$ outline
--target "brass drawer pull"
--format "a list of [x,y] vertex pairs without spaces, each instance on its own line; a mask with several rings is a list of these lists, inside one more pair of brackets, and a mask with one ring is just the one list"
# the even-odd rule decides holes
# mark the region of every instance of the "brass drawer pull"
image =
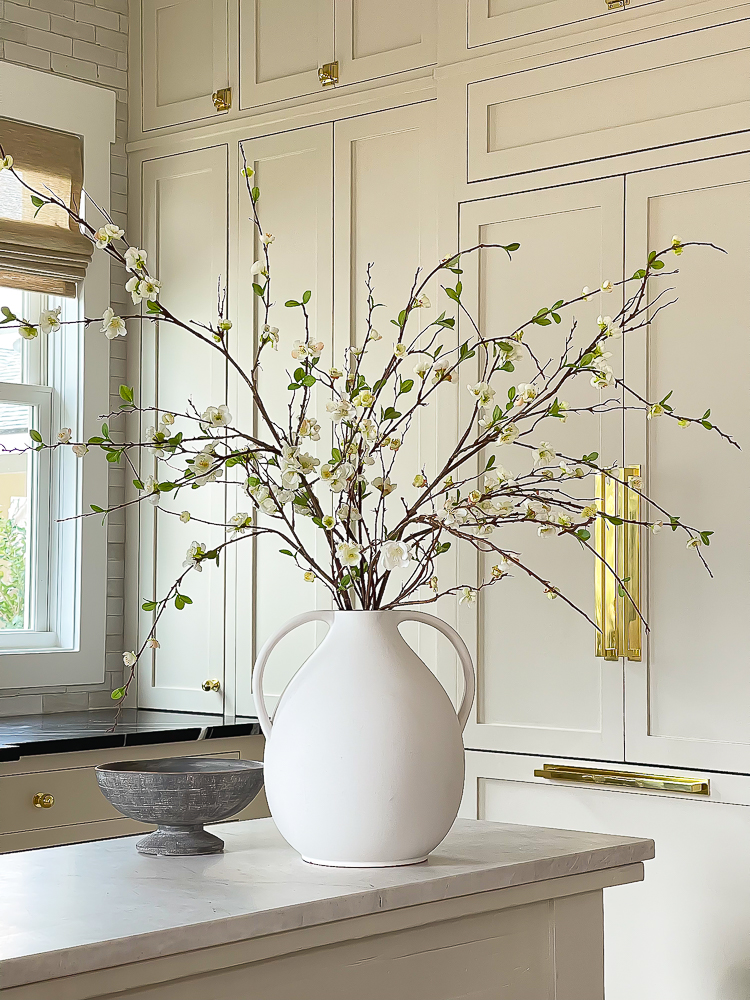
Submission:
[[219,680],[215,679],[208,679],[203,682],[202,686],[202,690],[206,692],[212,691],[215,692],[219,692],[221,688],[221,684]]
[[678,776],[568,766],[553,764],[545,764],[542,769],[534,769],[534,776],[552,780],[572,781],[602,785],[611,785],[623,787],[653,789],[701,795],[710,795],[710,779],[701,779]]
[[55,800],[53,795],[49,793],[43,793],[39,792],[34,795],[32,801],[33,804],[36,808],[45,809],[51,808],[54,804]]

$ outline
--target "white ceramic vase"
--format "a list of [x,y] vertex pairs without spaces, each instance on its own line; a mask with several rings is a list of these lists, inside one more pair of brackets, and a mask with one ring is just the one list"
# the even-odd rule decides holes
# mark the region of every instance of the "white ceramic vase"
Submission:
[[[267,801],[280,833],[310,863],[345,867],[383,867],[421,862],[444,839],[458,812],[464,783],[464,757],[462,735],[474,696],[474,673],[470,655],[456,630],[429,614],[398,609],[383,611],[324,611],[302,614],[290,620],[261,650],[253,674],[253,698],[266,740],[264,769]],[[284,690],[271,723],[262,694],[263,672],[272,648],[287,632],[313,619],[329,623],[328,635]],[[398,625],[407,620],[431,625],[448,637],[455,647],[463,669],[465,689],[458,715],[440,682],[400,635]]]

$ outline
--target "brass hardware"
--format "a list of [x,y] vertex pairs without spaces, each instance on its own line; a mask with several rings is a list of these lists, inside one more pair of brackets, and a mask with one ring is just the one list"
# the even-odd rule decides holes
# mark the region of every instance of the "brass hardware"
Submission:
[[212,98],[214,106],[217,112],[224,112],[231,109],[231,88],[222,88],[212,94]]
[[[625,522],[616,526],[603,517],[598,517],[595,527],[595,548],[598,556],[595,567],[595,605],[596,623],[600,630],[596,636],[596,655],[612,661],[624,656],[631,660],[641,660],[641,624],[638,610],[640,603],[640,525],[627,522],[639,520],[640,512],[640,466],[630,466],[597,476],[597,506],[600,511]],[[615,574],[619,576],[624,584],[618,584]]]
[[54,804],[55,800],[53,795],[49,793],[40,793],[42,792],[34,794],[32,802],[36,808],[45,809],[51,808]]
[[323,64],[318,70],[318,77],[320,82],[323,87],[334,86],[339,82],[339,66],[338,61]]
[[552,780],[558,780],[636,788],[643,788],[710,796],[710,779],[703,779],[669,775],[569,766],[554,764],[545,764],[542,769],[534,769],[534,776]]
[[208,679],[203,682],[202,687],[203,691],[209,692],[210,691],[219,692],[221,688],[221,684],[219,680],[215,679]]
[[625,7],[630,5],[630,0],[605,0],[608,10],[611,11],[619,9],[624,9]]

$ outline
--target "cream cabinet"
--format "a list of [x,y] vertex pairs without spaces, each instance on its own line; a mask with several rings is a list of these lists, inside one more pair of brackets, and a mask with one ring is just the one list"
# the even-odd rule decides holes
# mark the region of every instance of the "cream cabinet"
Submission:
[[[264,352],[261,386],[286,386],[290,347],[303,335],[300,312],[285,308],[284,301],[310,291],[311,332],[325,344],[324,360],[341,356],[363,333],[367,296],[367,264],[374,260],[373,278],[378,300],[387,304],[376,323],[382,328],[381,354],[393,350],[388,321],[406,305],[411,280],[418,267],[436,260],[433,147],[434,106],[426,103],[326,125],[243,141],[242,148],[261,192],[259,207],[262,222],[276,237],[270,248],[273,286],[269,323],[280,328],[280,350]],[[324,588],[304,582],[301,568],[278,551],[285,544],[272,534],[235,548],[228,564],[229,597],[235,608],[237,712],[253,715],[249,676],[254,655],[294,612],[329,606],[330,597]],[[244,182],[241,178],[237,199],[237,256],[238,350],[243,361],[249,364],[263,317],[247,276],[251,264],[260,254],[259,234],[249,217]],[[311,623],[285,638],[268,666],[265,688],[272,703],[326,632],[325,626]],[[453,652],[438,641],[433,630],[413,628],[409,634],[455,696],[456,682]],[[424,417],[416,454],[398,453],[405,477],[413,462],[426,461],[436,450],[437,424]],[[231,410],[252,420],[251,403],[239,383]],[[286,420],[286,400],[283,393],[270,396],[276,418]],[[320,544],[319,531],[303,523],[311,545]],[[313,446],[322,458],[327,457],[330,440]]]
[[434,63],[436,43],[436,0],[419,0],[406,4],[390,0],[289,0],[282,4],[274,0],[240,0],[240,72],[242,109],[319,93],[323,90],[319,70],[335,61],[338,86],[385,78],[404,71],[418,69]]
[[[677,413],[700,416],[710,407],[709,421],[734,436],[742,450],[720,440],[715,432],[699,427],[680,428],[672,421],[658,419],[645,423],[630,412],[626,418],[626,461],[645,465],[648,491],[698,529],[715,532],[702,551],[710,571],[701,566],[682,532],[643,533],[645,610],[650,626],[642,660],[626,660],[626,758],[680,766],[750,773],[750,682],[746,669],[748,649],[742,624],[750,598],[746,559],[750,546],[750,528],[734,506],[750,489],[750,430],[746,398],[750,375],[750,358],[746,349],[750,320],[739,298],[750,285],[750,156],[750,152],[634,174],[626,179],[626,267],[631,274],[648,250],[670,245],[674,233],[684,240],[709,240],[724,250],[696,247],[669,262],[680,274],[661,278],[656,289],[677,303],[658,313],[655,300],[650,328],[626,340],[625,369],[640,395],[659,400],[675,389],[669,401]],[[662,516],[657,509],[647,516],[656,519]]]
[[141,39],[142,127],[144,131],[214,117],[217,113],[211,96],[218,90],[229,87],[228,0],[141,0],[140,15]]
[[[122,816],[100,792],[95,771],[97,765],[114,761],[187,756],[206,756],[233,759],[259,760],[263,758],[264,741],[262,736],[241,736],[154,745],[79,751],[24,757],[17,761],[0,764],[0,853],[95,840],[146,832],[150,827]],[[265,793],[261,794],[235,818],[249,819],[268,815]]]
[[[142,232],[149,265],[162,282],[161,301],[176,314],[203,323],[217,320],[217,287],[227,281],[227,146],[221,145],[144,162],[142,174]],[[224,656],[225,568],[223,563],[192,574],[182,588],[193,603],[179,611],[172,606],[162,619],[157,632],[161,646],[140,660],[138,691],[139,707],[220,714],[223,710]],[[173,324],[144,321],[141,339],[141,405],[157,407],[157,413],[189,414],[175,421],[174,428],[188,437],[200,432],[195,415],[226,400],[226,363],[219,352]],[[224,530],[199,521],[225,522],[225,490],[207,488],[162,495],[158,507],[145,502],[139,509],[141,523],[139,600],[146,601],[165,596],[181,571],[189,545],[195,540],[211,548],[223,540]],[[153,474],[163,481],[169,476],[169,468],[144,451],[140,471],[142,480]],[[154,614],[140,611],[140,642],[147,636]],[[156,420],[156,413],[144,414],[142,433]],[[186,509],[196,521],[184,524],[178,515]],[[202,690],[206,680],[219,682],[218,690]]]
[[[466,746],[520,752],[556,753],[622,759],[623,749],[623,681],[621,664],[597,657],[592,625],[560,600],[549,600],[536,580],[515,569],[511,577],[481,593],[475,618],[464,626],[475,634],[478,687],[474,716],[465,734]],[[474,201],[460,206],[461,245],[521,243],[511,263],[500,250],[484,250],[481,257],[464,258],[467,303],[479,318],[481,329],[501,335],[516,328],[543,305],[578,295],[584,284],[596,289],[606,277],[613,281],[621,279],[623,244],[623,179],[611,178],[586,183]],[[593,615],[594,558],[572,537],[555,543],[538,536],[532,522],[503,530],[507,546],[522,553],[528,566]],[[594,451],[606,462],[621,462],[622,434],[621,412],[610,412],[604,415],[587,414],[554,428],[539,428],[540,438],[548,437],[560,453],[576,458]],[[596,316],[621,308],[601,291],[575,310],[574,346],[587,344],[596,332]],[[528,339],[543,360],[559,354],[569,327],[541,328]],[[565,395],[570,407],[594,405],[601,397],[587,379],[579,379]],[[490,576],[493,559],[476,568],[473,550],[462,553],[462,579]],[[498,451],[496,460],[512,473],[527,468],[525,452],[512,448]],[[535,372],[530,359],[520,362],[508,385],[533,379]],[[582,500],[594,501],[595,485],[592,476],[573,485]]]
[[[644,882],[604,895],[606,1000],[743,1000],[747,994],[747,941],[750,930],[750,857],[747,850],[748,809],[750,786],[746,776],[664,769],[664,773],[710,781],[710,797],[680,792],[638,790],[548,781],[533,774],[550,761],[542,756],[468,752],[466,756],[466,783],[461,815],[493,821],[652,837],[656,844],[656,857],[649,864]],[[585,764],[607,769],[611,764],[586,760]],[[644,771],[642,767],[624,765],[626,771]]]

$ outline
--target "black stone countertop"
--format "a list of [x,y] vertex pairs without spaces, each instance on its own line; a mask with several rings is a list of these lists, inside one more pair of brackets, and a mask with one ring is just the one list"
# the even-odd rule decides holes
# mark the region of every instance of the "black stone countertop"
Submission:
[[258,719],[238,717],[234,723],[226,724],[221,716],[149,710],[124,709],[116,726],[113,730],[115,710],[106,709],[83,712],[58,713],[0,718],[0,762],[18,760],[22,757],[86,750],[149,745],[260,734]]

